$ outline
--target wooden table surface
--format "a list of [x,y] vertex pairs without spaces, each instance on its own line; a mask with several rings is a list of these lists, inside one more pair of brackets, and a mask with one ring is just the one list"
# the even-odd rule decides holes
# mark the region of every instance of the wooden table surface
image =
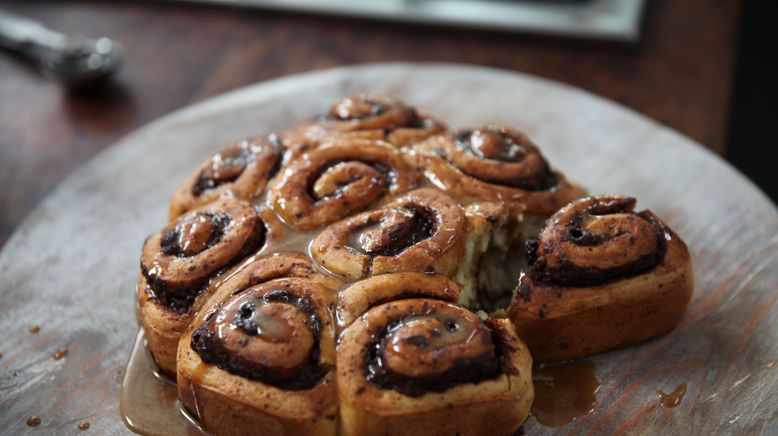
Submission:
[[4,192],[0,199],[0,247],[25,215],[63,178],[90,157],[130,131],[170,111],[221,92],[282,75],[347,64],[400,60],[462,62],[496,67],[543,76],[581,87],[626,105],[677,130],[721,154],[725,147],[740,0],[720,0],[713,5],[705,0],[651,0],[645,19],[643,42],[633,47],[454,29],[444,29],[333,18],[158,2],[53,2],[3,1],[0,7],[41,20],[57,30],[94,36],[107,35],[120,41],[126,50],[126,64],[112,85],[90,94],[68,92],[40,75],[31,66],[5,53],[0,53],[0,183]]

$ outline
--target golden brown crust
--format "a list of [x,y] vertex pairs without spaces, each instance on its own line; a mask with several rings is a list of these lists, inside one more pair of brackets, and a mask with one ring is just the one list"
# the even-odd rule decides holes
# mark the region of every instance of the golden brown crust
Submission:
[[175,192],[171,200],[169,210],[169,219],[173,220],[182,214],[188,211],[221,198],[231,198],[247,200],[255,200],[264,195],[267,183],[277,170],[281,160],[282,148],[275,134],[238,141],[210,156]]
[[[532,360],[526,348],[517,337],[509,321],[505,319],[493,319],[482,325],[476,316],[468,311],[441,301],[426,299],[409,299],[387,303],[371,308],[343,332],[338,350],[338,389],[340,400],[340,433],[344,435],[379,434],[397,435],[498,434],[513,434],[527,416],[533,397],[531,370]],[[475,377],[472,381],[435,387],[434,380],[426,392],[403,393],[401,388],[388,385],[382,387],[366,378],[366,368],[371,358],[368,350],[375,348],[376,336],[386,329],[388,324],[399,317],[409,324],[395,327],[388,335],[394,335],[392,341],[406,342],[404,349],[417,345],[421,352],[407,354],[406,358],[397,360],[396,369],[421,382],[425,376],[440,377],[441,362],[430,357],[439,353],[450,365],[466,365],[449,354],[471,353],[499,346],[499,370],[480,379],[476,373],[485,367],[479,365],[463,372]],[[483,342],[480,335],[459,339],[455,330],[452,338],[435,334],[433,330],[446,328],[444,323],[437,327],[439,316],[456,321],[458,328],[472,328],[474,332],[491,331],[495,342]],[[478,346],[459,348],[464,344],[460,340],[478,342]],[[461,355],[465,361],[484,362],[484,356],[466,358]],[[443,340],[439,345],[431,344],[431,340]],[[416,336],[427,338],[423,342]]]
[[[335,349],[335,327],[332,309],[335,303],[334,289],[338,283],[314,271],[310,262],[301,253],[284,253],[261,258],[222,284],[197,315],[179,342],[177,377],[181,402],[208,430],[218,434],[301,434],[334,435],[337,427],[337,404],[334,379]],[[216,360],[201,346],[202,340],[193,335],[202,334],[206,326],[217,327],[210,339],[225,347],[215,357],[229,356],[238,360]],[[259,317],[245,316],[243,303],[264,300],[266,309]],[[294,384],[295,377],[307,377],[304,367],[310,364],[320,369],[308,385]],[[249,368],[260,368],[259,372],[237,373],[241,362],[249,362]],[[304,348],[283,351],[294,342]],[[252,319],[249,327],[241,322]],[[260,304],[251,307],[260,312]]]
[[580,187],[571,183],[559,172],[552,169],[538,149],[523,132],[500,126],[487,126],[481,128],[463,131],[456,134],[449,133],[433,136],[415,146],[420,154],[420,163],[428,179],[437,186],[455,195],[490,201],[504,202],[511,212],[548,216],[570,201],[585,195],[585,191]]
[[398,198],[381,208],[359,214],[330,225],[315,238],[311,246],[311,255],[317,263],[332,273],[352,279],[391,272],[413,271],[417,272],[430,271],[452,276],[457,270],[464,249],[466,224],[463,209],[451,198],[436,189],[419,189]]
[[291,157],[296,157],[323,144],[341,139],[384,140],[398,147],[404,147],[445,130],[445,126],[439,121],[410,107],[399,101],[383,96],[361,94],[343,99],[332,106],[329,111],[310,120],[283,134],[283,141]]
[[634,199],[613,196],[583,199],[563,209],[548,221],[532,251],[533,262],[520,280],[516,295],[508,313],[517,330],[538,361],[565,360],[639,342],[669,331],[679,323],[691,298],[693,287],[693,274],[690,254],[682,240],[648,211],[637,213],[633,211]]
[[336,221],[352,213],[366,208],[386,196],[405,192],[415,187],[418,180],[416,169],[406,161],[403,155],[383,141],[341,140],[306,153],[286,166],[271,192],[273,206],[286,223],[298,229],[311,230]]

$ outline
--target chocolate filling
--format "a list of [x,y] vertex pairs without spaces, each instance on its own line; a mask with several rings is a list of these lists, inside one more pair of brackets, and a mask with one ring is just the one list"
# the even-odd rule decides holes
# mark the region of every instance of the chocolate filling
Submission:
[[[395,256],[407,249],[432,236],[436,230],[435,221],[430,218],[431,212],[419,207],[409,205],[404,208],[411,211],[413,215],[409,222],[401,222],[396,225],[386,227],[380,241],[368,240],[361,244],[357,243],[352,247],[360,251],[373,257],[380,256]],[[369,223],[369,225],[374,225],[379,223]]]
[[[412,377],[392,371],[384,362],[382,353],[390,337],[390,333],[405,320],[418,314],[410,314],[390,320],[382,329],[372,335],[370,342],[365,350],[365,377],[367,381],[384,389],[391,389],[409,397],[418,397],[430,392],[440,393],[458,385],[468,383],[478,383],[485,380],[496,378],[502,371],[503,342],[498,333],[494,329],[490,329],[494,348],[494,354],[487,354],[466,360],[462,359],[456,360],[451,368],[439,375],[427,377]],[[446,325],[447,329],[456,328],[455,325]],[[420,341],[427,339],[419,336]]]
[[[657,244],[654,250],[627,264],[604,269],[576,266],[574,259],[564,259],[558,264],[553,267],[549,267],[542,255],[538,256],[539,242],[536,238],[525,241],[525,247],[527,259],[530,266],[528,272],[533,281],[544,284],[568,287],[576,286],[580,287],[600,285],[640,274],[652,269],[663,261],[667,248],[666,235],[669,231],[649,212],[644,211],[634,214],[650,223],[655,232]],[[572,243],[582,246],[596,246],[610,239],[602,235],[593,235],[581,228],[580,224],[586,217],[587,213],[582,213],[575,216],[572,223],[566,228],[565,235]],[[553,244],[546,243],[542,251],[553,251]]]
[[[268,302],[280,302],[294,305],[303,311],[308,317],[310,329],[314,340],[307,362],[292,375],[271,367],[250,365],[229,354],[218,339],[212,332],[211,324],[216,317],[210,317],[193,332],[191,339],[191,347],[201,358],[205,363],[212,364],[223,370],[242,377],[258,381],[285,390],[305,390],[313,388],[330,370],[330,366],[319,364],[320,348],[321,322],[309,300],[295,295],[283,289],[277,289],[264,294],[261,298]],[[256,326],[234,324],[243,330],[256,331]]]
[[[264,245],[267,229],[263,221],[259,220],[252,234],[244,243],[237,255],[227,260],[218,271],[192,286],[188,287],[179,287],[154,275],[141,263],[141,271],[148,283],[146,291],[154,300],[178,313],[187,313],[196,299],[207,287],[211,277],[217,275],[226,269],[236,264],[260,249]],[[162,247],[164,242],[166,234],[160,242]],[[165,252],[163,247],[162,253],[169,254]],[[222,237],[224,228],[222,228]]]

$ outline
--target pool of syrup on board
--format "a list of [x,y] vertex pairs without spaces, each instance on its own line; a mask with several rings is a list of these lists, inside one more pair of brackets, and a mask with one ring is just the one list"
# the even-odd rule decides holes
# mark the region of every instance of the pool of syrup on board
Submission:
[[[139,330],[122,381],[120,395],[120,408],[124,422],[134,432],[146,435],[197,435],[208,434],[181,406],[175,381],[158,373],[154,360],[146,346],[143,331]],[[596,394],[601,385],[595,377],[596,366],[592,362],[584,360],[550,365],[537,365],[533,370],[533,380],[535,388],[535,399],[530,413],[541,425],[554,428],[563,426],[592,411],[596,404]]]

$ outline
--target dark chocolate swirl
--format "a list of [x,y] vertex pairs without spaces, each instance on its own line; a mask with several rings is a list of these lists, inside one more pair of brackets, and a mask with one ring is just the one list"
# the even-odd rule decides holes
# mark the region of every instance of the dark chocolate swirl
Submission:
[[356,279],[381,273],[408,271],[433,271],[450,276],[456,272],[465,241],[466,223],[464,213],[458,203],[442,192],[432,189],[418,189],[395,200],[384,207],[359,214],[330,225],[315,238],[311,246],[311,254],[315,261],[330,271],[341,276]]
[[284,170],[277,184],[272,189],[272,201],[276,210],[287,223],[299,229],[310,230],[330,223],[369,206],[388,194],[403,193],[413,188],[417,182],[418,176],[414,167],[405,161],[402,154],[384,142],[376,141],[344,140],[312,151],[291,162]]
[[279,278],[245,289],[231,296],[206,317],[205,321],[193,331],[191,342],[192,349],[197,352],[205,363],[212,364],[228,372],[286,390],[301,390],[313,388],[330,370],[332,365],[322,364],[320,343],[323,334],[331,334],[331,321],[328,306],[320,297],[330,291],[312,281],[300,278]]
[[281,161],[282,148],[278,138],[273,135],[237,141],[209,157],[188,180],[177,189],[171,201],[169,214],[171,220],[189,210],[222,197],[250,200],[257,199],[264,194],[267,183],[277,172]]
[[473,313],[463,308],[437,300],[425,299],[408,299],[379,306],[369,312],[369,332],[371,339],[365,352],[364,365],[365,379],[382,388],[395,390],[407,396],[417,397],[429,392],[443,392],[456,385],[467,383],[475,383],[496,377],[500,372],[500,347],[491,330]]
[[556,213],[547,221],[538,238],[527,242],[528,274],[535,282],[564,286],[593,286],[626,277],[637,275],[652,269],[664,259],[670,232],[650,211],[634,212],[636,200],[630,197],[612,196],[587,197],[573,202]]
[[188,311],[196,298],[204,289],[211,278],[256,252],[265,245],[269,228],[255,207],[246,202],[237,200],[221,200],[192,211],[182,216],[159,232],[148,238],[144,245],[141,258],[141,270],[146,282],[146,292],[162,304],[180,313]]

